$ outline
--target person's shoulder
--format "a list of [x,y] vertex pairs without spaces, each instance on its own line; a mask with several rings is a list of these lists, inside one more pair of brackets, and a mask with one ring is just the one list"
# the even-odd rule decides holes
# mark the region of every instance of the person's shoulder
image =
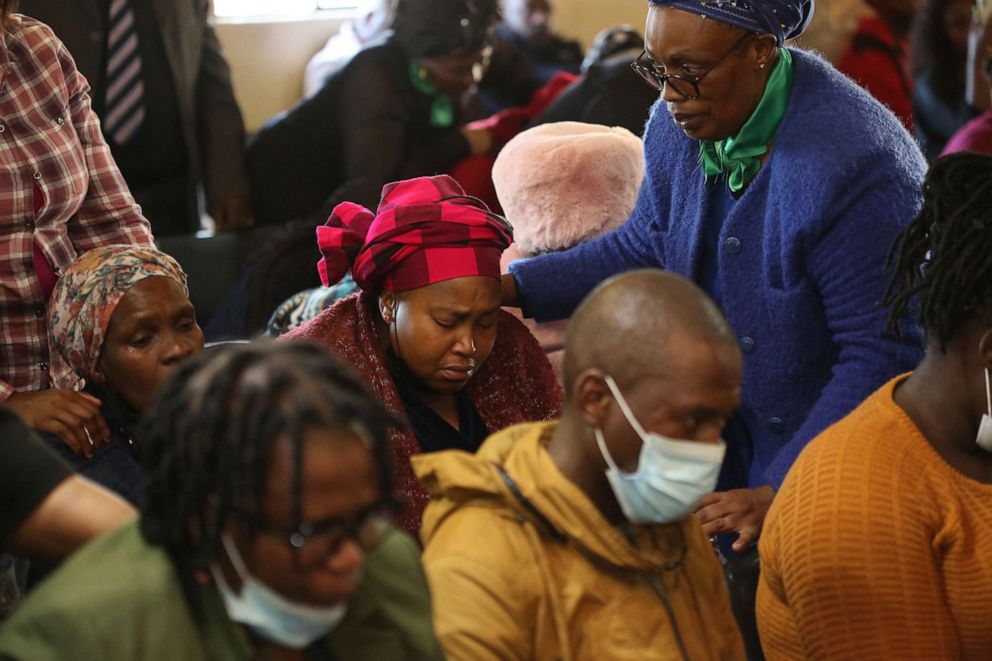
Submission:
[[923,167],[923,157],[913,139],[893,113],[852,80],[845,76],[816,53],[790,49],[794,68],[793,87],[775,148],[789,146],[789,156],[809,156],[822,164],[862,159],[871,161],[874,167],[917,170]]
[[[896,377],[873,393],[849,414],[822,432],[804,449],[790,471],[776,498],[808,501],[818,494],[833,494],[829,498],[848,498],[855,502],[862,502],[866,492],[911,486],[926,475],[928,458],[923,451],[922,439],[917,428],[893,399],[894,387],[905,377]],[[816,489],[808,488],[815,483]]]
[[472,386],[470,393],[474,398],[482,396],[492,403],[497,403],[491,398],[500,392],[507,398],[501,405],[505,406],[508,402],[516,402],[524,414],[524,418],[518,418],[515,422],[537,419],[547,419],[559,415],[562,403],[561,386],[544,350],[531,332],[520,319],[502,309],[498,313],[498,333],[492,353],[479,374],[480,380]]
[[173,567],[164,552],[149,545],[141,536],[137,523],[132,523],[99,537],[71,557],[51,576],[38,587],[5,625],[0,635],[0,656],[17,647],[27,631],[46,639],[43,647],[49,651],[62,648],[84,650],[90,645],[97,649],[108,649],[123,631],[129,632],[123,637],[129,640],[142,636],[140,629],[156,620],[165,621],[178,610],[187,618],[183,599]]
[[[423,563],[429,573],[433,568],[459,566],[468,567],[485,567],[490,572],[511,578],[521,572],[520,561],[529,555],[528,548],[529,537],[522,521],[509,506],[494,498],[472,499],[451,508],[433,530],[424,550]],[[483,545],[478,542],[482,539],[486,540]]]
[[84,602],[89,599],[96,599],[110,603],[139,601],[163,594],[167,587],[178,589],[177,577],[171,562],[163,550],[148,543],[144,538],[136,521],[96,538],[68,559],[51,578],[38,588],[37,595],[58,594],[62,607],[71,602]]
[[5,28],[8,49],[13,50],[20,48],[32,55],[53,58],[60,52],[65,50],[60,40],[48,25],[34,18],[20,14],[14,14],[9,26]]
[[279,337],[277,341],[307,341],[326,345],[343,334],[352,335],[359,319],[361,306],[363,305],[362,292],[355,292],[338,300],[332,305],[307,321]]
[[356,593],[350,598],[347,618],[330,636],[331,647],[339,656],[348,658],[439,659],[443,656],[433,632],[430,591],[420,560],[420,549],[411,537],[390,526],[380,545],[368,555],[363,571],[363,577]]
[[992,111],[986,111],[966,123],[949,141],[941,156],[957,152],[966,151],[973,151],[988,154],[992,153]]
[[390,38],[384,38],[373,42],[356,53],[338,73],[332,75],[332,77],[351,78],[359,79],[370,74],[386,75],[395,72],[406,64],[405,54],[401,46],[394,40]]
[[414,539],[402,531],[391,525],[385,529],[380,545],[368,556],[364,571],[365,578],[379,582],[385,578],[385,583],[390,583],[392,577],[407,577],[420,572],[420,561],[421,551]]
[[7,28],[9,32],[25,40],[30,40],[35,42],[46,41],[50,42],[58,40],[52,28],[38,19],[22,14],[15,14],[10,26]]

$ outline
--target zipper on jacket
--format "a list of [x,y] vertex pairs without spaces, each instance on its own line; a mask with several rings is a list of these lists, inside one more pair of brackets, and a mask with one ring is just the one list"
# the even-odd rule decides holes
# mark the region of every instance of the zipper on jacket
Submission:
[[658,596],[663,605],[672,626],[681,655],[684,661],[689,661],[689,657],[676,619],[675,614],[670,602],[667,591],[662,583],[656,575],[645,575],[645,579]]

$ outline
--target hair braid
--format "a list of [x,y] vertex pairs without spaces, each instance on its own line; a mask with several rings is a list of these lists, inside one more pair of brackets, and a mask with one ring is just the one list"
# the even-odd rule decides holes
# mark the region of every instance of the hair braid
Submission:
[[303,447],[305,435],[315,429],[332,429],[360,425],[370,438],[383,498],[392,498],[392,474],[387,437],[388,427],[398,421],[369,393],[357,375],[320,348],[301,343],[246,345],[210,350],[184,363],[162,387],[143,421],[141,459],[145,479],[141,526],[144,537],[165,550],[175,566],[190,607],[199,610],[195,577],[214,563],[224,528],[231,517],[239,520],[253,537],[262,525],[262,504],[275,441],[287,439],[293,458],[290,489],[292,514],[297,524],[301,513]]
[[992,301],[992,156],[961,152],[939,159],[933,164],[924,184],[922,208],[917,216],[896,239],[888,258],[888,268],[893,276],[882,303],[891,306],[888,322],[891,330],[899,334],[899,321],[918,297],[918,316],[930,339],[936,339],[944,351],[948,342],[963,325],[977,316],[988,312]]

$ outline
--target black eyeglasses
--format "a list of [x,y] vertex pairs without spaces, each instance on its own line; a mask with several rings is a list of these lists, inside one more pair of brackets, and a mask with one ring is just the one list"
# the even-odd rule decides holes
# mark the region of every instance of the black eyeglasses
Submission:
[[355,541],[365,553],[371,552],[380,544],[388,529],[391,518],[396,511],[395,504],[379,504],[348,519],[334,519],[316,523],[305,521],[301,522],[295,530],[266,526],[261,526],[260,531],[284,538],[294,553],[294,559],[299,569],[309,569],[319,565],[338,552],[345,540]]
[[645,48],[641,54],[630,66],[645,82],[655,89],[660,90],[668,83],[678,94],[689,99],[697,99],[700,95],[698,85],[702,80],[724,62],[728,57],[748,40],[756,35],[752,33],[746,33],[740,38],[708,69],[698,76],[690,76],[664,73],[658,70],[658,66],[648,55]]

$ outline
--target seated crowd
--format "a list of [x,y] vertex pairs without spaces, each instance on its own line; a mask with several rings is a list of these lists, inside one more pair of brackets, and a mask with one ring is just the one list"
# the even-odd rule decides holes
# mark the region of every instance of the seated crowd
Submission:
[[[55,9],[0,2],[0,444],[0,661],[63,659],[660,659],[982,659],[992,655],[992,561],[980,551],[992,535],[992,149],[988,143],[992,31],[983,2],[870,0],[835,65],[800,44],[816,26],[813,0],[648,0],[644,38],[628,26],[605,31],[583,63],[578,45],[550,31],[547,1],[497,0],[368,0],[308,68],[309,96],[247,141],[207,9],[177,8],[168,20],[142,0],[108,1],[99,58],[76,32],[71,1]],[[299,291],[271,312],[267,338],[206,344],[194,286],[180,262],[154,246],[153,238],[196,223],[201,188],[218,232],[273,224],[261,240],[277,242],[303,228],[308,260],[284,260],[294,283],[318,277],[324,288]],[[224,305],[235,310],[271,255],[251,262]],[[197,58],[174,59],[185,31],[197,33]]]

